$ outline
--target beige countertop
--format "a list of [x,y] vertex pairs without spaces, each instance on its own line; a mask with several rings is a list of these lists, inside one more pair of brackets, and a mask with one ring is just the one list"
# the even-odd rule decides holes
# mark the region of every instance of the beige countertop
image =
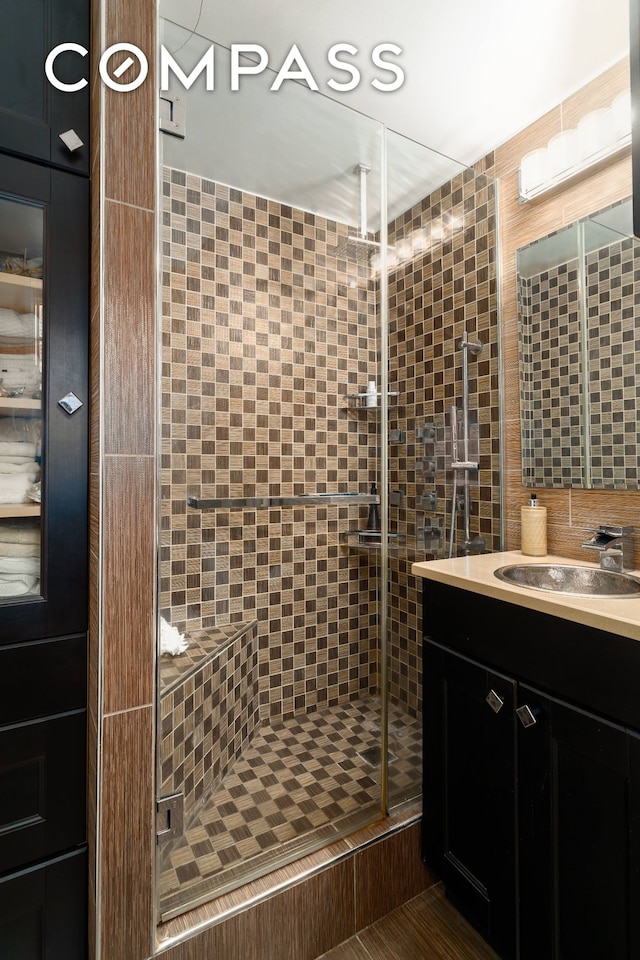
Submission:
[[[494,571],[503,565],[521,563],[556,563],[594,567],[598,565],[551,555],[543,557],[524,557],[520,551],[511,551],[448,559],[418,562],[412,565],[411,571],[415,576],[428,579],[515,604],[522,607],[549,614],[640,641],[640,599],[630,598],[600,598],[576,597],[533,590],[503,582],[494,575]],[[632,571],[636,576],[640,577],[640,571]]]

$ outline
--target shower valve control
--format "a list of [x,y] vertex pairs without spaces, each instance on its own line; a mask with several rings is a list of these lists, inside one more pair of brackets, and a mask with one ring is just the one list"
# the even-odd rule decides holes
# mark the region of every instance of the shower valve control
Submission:
[[434,424],[430,423],[427,423],[416,429],[416,440],[422,440],[425,444],[434,442],[436,438],[436,428]]
[[437,510],[438,502],[438,497],[437,492],[434,490],[423,493],[418,502],[417,506],[426,511],[433,512]]

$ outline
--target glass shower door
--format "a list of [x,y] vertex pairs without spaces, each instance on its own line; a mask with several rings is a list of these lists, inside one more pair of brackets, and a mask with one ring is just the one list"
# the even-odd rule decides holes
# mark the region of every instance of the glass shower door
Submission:
[[[159,596],[162,632],[159,662],[160,747],[158,793],[181,804],[184,828],[159,849],[160,916],[167,918],[331,842],[383,816],[381,657],[381,540],[371,543],[370,507],[384,515],[386,495],[381,456],[386,399],[381,368],[379,270],[383,152],[383,127],[295,84],[273,96],[266,84],[224,103],[224,90],[215,93],[215,137],[211,123],[212,95],[194,85],[186,97],[187,138],[163,138],[163,275],[162,518]],[[178,48],[187,38],[186,31],[165,23],[165,46]],[[194,36],[184,56],[200,56],[210,41]],[[305,144],[305,167],[291,162],[293,144]],[[368,383],[375,383],[375,405],[365,403]],[[361,166],[366,166],[366,201],[362,195]],[[223,64],[228,52],[216,46],[216,61]]]

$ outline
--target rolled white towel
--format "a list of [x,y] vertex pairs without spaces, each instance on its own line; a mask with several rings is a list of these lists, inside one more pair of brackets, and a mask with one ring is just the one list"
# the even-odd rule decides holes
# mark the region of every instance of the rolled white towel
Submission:
[[187,649],[187,645],[182,634],[173,626],[168,623],[165,619],[161,617],[160,626],[160,654],[175,656],[183,652]]
[[0,575],[0,597],[10,597],[21,596],[31,592],[38,582],[38,577],[31,576],[23,574],[18,574],[14,575]]

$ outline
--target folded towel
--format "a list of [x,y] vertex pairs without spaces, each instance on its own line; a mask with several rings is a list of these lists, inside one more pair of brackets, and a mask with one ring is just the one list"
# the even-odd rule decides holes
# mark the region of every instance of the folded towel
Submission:
[[37,322],[34,314],[27,314],[19,315],[16,311],[5,308],[0,308],[0,333],[2,336],[25,337],[32,337],[37,334],[38,329]]
[[37,454],[36,444],[31,442],[19,441],[0,441],[0,456],[7,457],[30,457],[35,458]]
[[18,543],[4,542],[0,541],[0,558],[31,557],[39,557],[40,553],[40,547],[39,543]]
[[36,473],[31,473],[10,475],[6,474],[0,474],[0,503],[23,503],[29,499],[27,495],[30,488],[36,479]]
[[23,473],[32,473],[35,471],[37,476],[39,472],[39,466],[32,460],[25,459],[25,462],[15,462],[4,458],[0,458],[0,475],[16,474]]
[[0,575],[0,597],[10,597],[21,596],[31,592],[38,582],[38,577],[30,576],[23,574],[18,574],[14,575]]
[[16,520],[3,520],[0,524],[0,544],[5,543],[30,544],[40,544],[41,535],[39,526],[32,521]]
[[6,334],[4,328],[5,324],[14,325],[22,324],[21,315],[14,310],[0,306],[0,329]]
[[32,576],[38,576],[40,569],[40,562],[39,558],[29,557],[8,557],[0,556],[0,575],[11,575],[24,574]]

